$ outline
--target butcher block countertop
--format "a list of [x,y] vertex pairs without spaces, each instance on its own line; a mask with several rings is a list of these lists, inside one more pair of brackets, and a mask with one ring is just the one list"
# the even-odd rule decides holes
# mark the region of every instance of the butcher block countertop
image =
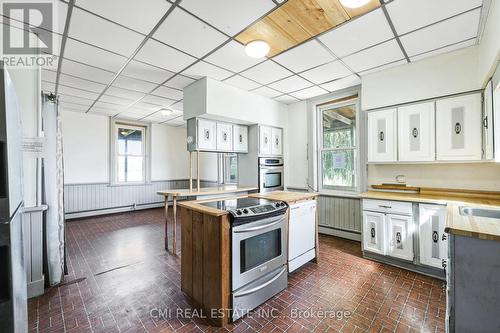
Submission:
[[302,192],[280,191],[272,191],[274,192],[262,193],[250,194],[249,197],[261,198],[270,200],[283,201],[290,203],[294,202],[310,200],[314,200],[319,194],[312,192]]
[[459,214],[459,207],[464,206],[468,206],[476,208],[500,209],[500,199],[491,194],[481,197],[477,194],[473,195],[466,193],[462,195],[459,193],[447,194],[443,192],[439,194],[410,193],[379,191],[368,191],[361,194],[360,197],[367,199],[390,200],[447,205],[447,219],[445,229],[446,232],[462,236],[471,237],[489,240],[496,240],[500,241],[500,219],[486,218]]
[[215,195],[229,193],[247,192],[259,190],[255,187],[242,186],[230,185],[224,186],[219,186],[199,188],[201,189],[199,191],[194,188],[192,190],[188,189],[169,189],[156,192],[158,195],[162,195],[166,196],[170,195],[175,196],[196,196]]

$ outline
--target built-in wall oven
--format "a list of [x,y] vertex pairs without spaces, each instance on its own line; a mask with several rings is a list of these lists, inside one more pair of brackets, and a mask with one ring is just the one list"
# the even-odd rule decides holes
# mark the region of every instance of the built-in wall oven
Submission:
[[259,160],[259,189],[261,193],[279,190],[284,190],[284,175],[283,158],[277,157],[260,157]]

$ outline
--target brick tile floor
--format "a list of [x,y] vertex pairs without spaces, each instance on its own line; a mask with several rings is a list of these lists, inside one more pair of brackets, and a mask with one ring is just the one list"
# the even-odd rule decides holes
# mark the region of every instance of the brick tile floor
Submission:
[[229,332],[444,332],[445,292],[441,281],[361,258],[360,243],[327,236],[320,236],[320,264],[309,263],[290,276],[288,288],[262,305],[252,314],[223,329],[209,326],[203,318],[188,317],[185,310],[181,316],[176,315],[177,309],[193,309],[180,290],[180,260],[163,250],[163,209],[155,209],[72,221],[67,223],[67,249],[69,274],[65,279],[67,284],[46,290],[44,295],[29,301],[29,332]]

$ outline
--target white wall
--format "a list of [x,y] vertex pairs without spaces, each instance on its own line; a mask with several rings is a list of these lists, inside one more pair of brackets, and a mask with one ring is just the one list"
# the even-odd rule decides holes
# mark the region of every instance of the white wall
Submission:
[[288,167],[288,171],[285,175],[285,182],[288,187],[307,188],[308,169],[307,152],[308,133],[307,126],[307,103],[303,101],[289,105],[288,110],[288,130],[285,139],[288,143],[290,149],[288,155],[287,161]]
[[[62,110],[63,124],[65,184],[86,183],[104,183],[109,182],[109,117],[100,115],[87,114],[76,112],[70,112]],[[186,147],[186,129],[158,124],[153,124],[151,128],[151,181],[185,179],[189,178],[189,157]],[[200,159],[200,179],[217,181],[217,162],[215,154],[201,154]],[[193,158],[193,175],[196,176],[195,158]]]
[[362,109],[366,110],[403,103],[479,89],[482,87],[482,81],[479,77],[478,71],[479,59],[478,47],[476,46],[424,59],[411,63],[398,66],[366,75],[362,77]]
[[500,1],[491,0],[491,5],[488,16],[479,47],[479,58],[480,60],[478,65],[479,77],[482,81],[482,85],[485,86],[488,79],[492,76],[495,69],[500,58]]

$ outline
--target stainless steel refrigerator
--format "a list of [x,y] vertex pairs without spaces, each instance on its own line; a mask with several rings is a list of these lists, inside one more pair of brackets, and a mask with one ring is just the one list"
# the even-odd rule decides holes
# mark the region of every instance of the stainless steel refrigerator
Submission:
[[22,188],[22,155],[21,148],[22,132],[20,116],[20,109],[13,83],[8,73],[0,62],[0,332],[28,332],[27,305],[27,291],[26,276],[24,264],[22,230],[23,193]]

